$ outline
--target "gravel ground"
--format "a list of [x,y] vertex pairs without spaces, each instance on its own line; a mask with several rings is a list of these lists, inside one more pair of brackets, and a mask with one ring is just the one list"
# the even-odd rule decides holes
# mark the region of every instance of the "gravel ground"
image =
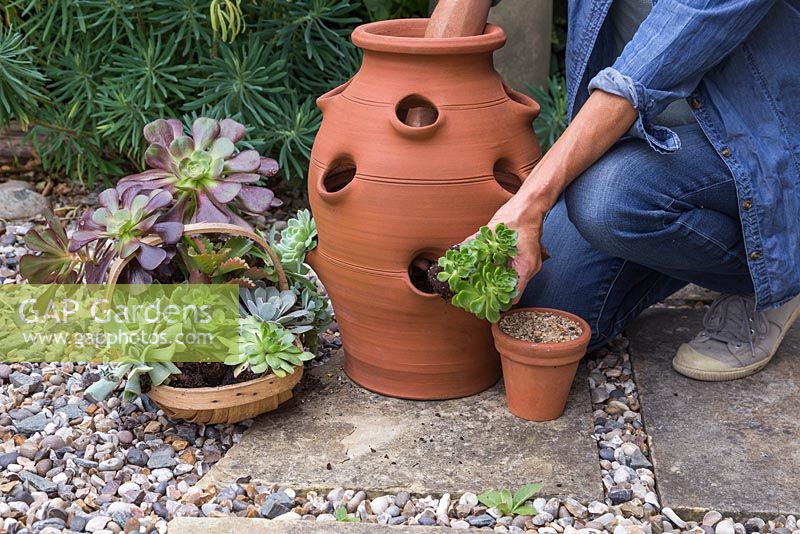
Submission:
[[[660,505],[626,339],[622,338],[588,357],[594,421],[593,436],[598,445],[599,466],[606,493],[605,502],[580,503],[572,499],[534,499],[535,517],[508,516],[479,504],[475,494],[433,496],[385,495],[370,499],[360,490],[337,488],[326,494],[308,493],[299,496],[293,489],[268,486],[244,478],[229,487],[201,487],[197,480],[242,437],[249,424],[204,426],[171,421],[145,396],[124,406],[116,396],[98,404],[83,400],[83,390],[92,381],[96,370],[91,364],[0,364],[0,530],[10,534],[72,532],[165,532],[167,519],[178,516],[222,517],[232,515],[283,520],[335,521],[337,508],[349,520],[398,525],[448,525],[454,529],[489,528],[497,532],[553,534],[660,534],[664,532],[690,532],[694,534],[749,534],[755,532],[800,534],[795,516],[779,517],[767,522],[755,517],[741,524],[712,511],[699,523],[685,522],[670,509]],[[22,238],[34,223],[0,225],[0,282],[18,283],[17,262],[25,250]],[[340,346],[335,327],[324,336],[318,365]],[[260,226],[281,226],[282,221],[262,220]]]

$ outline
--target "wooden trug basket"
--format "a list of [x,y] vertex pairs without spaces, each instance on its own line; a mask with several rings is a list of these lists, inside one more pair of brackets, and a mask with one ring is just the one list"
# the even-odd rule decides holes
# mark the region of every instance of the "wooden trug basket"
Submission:
[[[233,424],[276,409],[279,405],[292,398],[292,390],[303,376],[303,366],[298,366],[293,373],[282,378],[271,373],[250,381],[218,387],[188,388],[179,388],[166,385],[153,386],[148,393],[151,399],[159,405],[170,418],[179,419],[202,424],[214,424],[218,423]],[[278,276],[278,288],[283,291],[289,288],[288,281],[284,270],[272,248],[261,236],[250,230],[236,225],[219,223],[196,223],[186,225],[182,235],[223,234],[249,238],[264,249],[271,258]],[[132,257],[116,260],[109,272],[108,286],[112,287],[116,284],[123,270]],[[150,245],[159,245],[164,242],[157,236],[149,236],[142,241]],[[299,339],[295,338],[295,343],[302,348]]]

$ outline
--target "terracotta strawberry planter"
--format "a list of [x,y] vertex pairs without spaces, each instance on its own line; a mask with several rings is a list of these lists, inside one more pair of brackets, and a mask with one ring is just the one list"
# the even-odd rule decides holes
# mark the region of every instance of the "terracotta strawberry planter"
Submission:
[[563,311],[543,308],[521,308],[508,312],[503,316],[528,311],[547,312],[563,316],[579,324],[582,329],[581,335],[574,340],[558,343],[537,343],[517,339],[503,332],[498,323],[491,326],[495,345],[501,356],[503,372],[509,410],[515,415],[527,420],[544,421],[556,419],[563,414],[569,394],[579,363],[586,351],[591,335],[590,326],[578,316]]
[[[511,195],[542,155],[530,124],[540,108],[533,100],[506,87],[492,65],[492,52],[504,45],[505,35],[499,27],[488,25],[484,35],[458,38],[424,39],[427,19],[385,21],[361,26],[353,32],[353,42],[365,51],[362,68],[351,81],[318,99],[324,118],[313,149],[309,177],[309,196],[319,233],[319,247],[308,258],[328,290],[336,311],[346,354],[345,370],[359,385],[387,395],[418,399],[441,399],[472,395],[492,385],[499,377],[500,365],[493,347],[489,325],[415,288],[409,280],[409,269],[416,257],[435,258],[482,226]],[[408,119],[409,109],[427,108],[431,123],[413,127]]]

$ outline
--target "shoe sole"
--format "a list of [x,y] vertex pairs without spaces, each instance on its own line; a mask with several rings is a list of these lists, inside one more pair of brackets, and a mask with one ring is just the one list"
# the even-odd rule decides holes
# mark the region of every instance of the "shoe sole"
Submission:
[[779,349],[783,340],[792,326],[800,316],[800,306],[798,306],[784,326],[778,339],[769,357],[748,366],[735,368],[725,371],[706,371],[685,366],[676,362],[673,358],[673,368],[679,373],[685,376],[696,380],[714,382],[729,381],[744,378],[760,372],[763,368],[767,366]]

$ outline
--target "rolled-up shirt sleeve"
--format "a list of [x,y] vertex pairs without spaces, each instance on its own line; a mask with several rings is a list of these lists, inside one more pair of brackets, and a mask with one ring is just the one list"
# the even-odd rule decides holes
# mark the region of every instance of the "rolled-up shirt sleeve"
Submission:
[[719,63],[743,41],[777,0],[659,0],[613,65],[603,69],[589,83],[589,92],[597,89],[626,98],[638,112],[638,118],[629,134],[645,139],[657,152],[672,152],[680,149],[680,138],[671,129],[653,124],[652,119],[662,112],[670,103],[680,98],[686,98],[692,93],[705,73]]

